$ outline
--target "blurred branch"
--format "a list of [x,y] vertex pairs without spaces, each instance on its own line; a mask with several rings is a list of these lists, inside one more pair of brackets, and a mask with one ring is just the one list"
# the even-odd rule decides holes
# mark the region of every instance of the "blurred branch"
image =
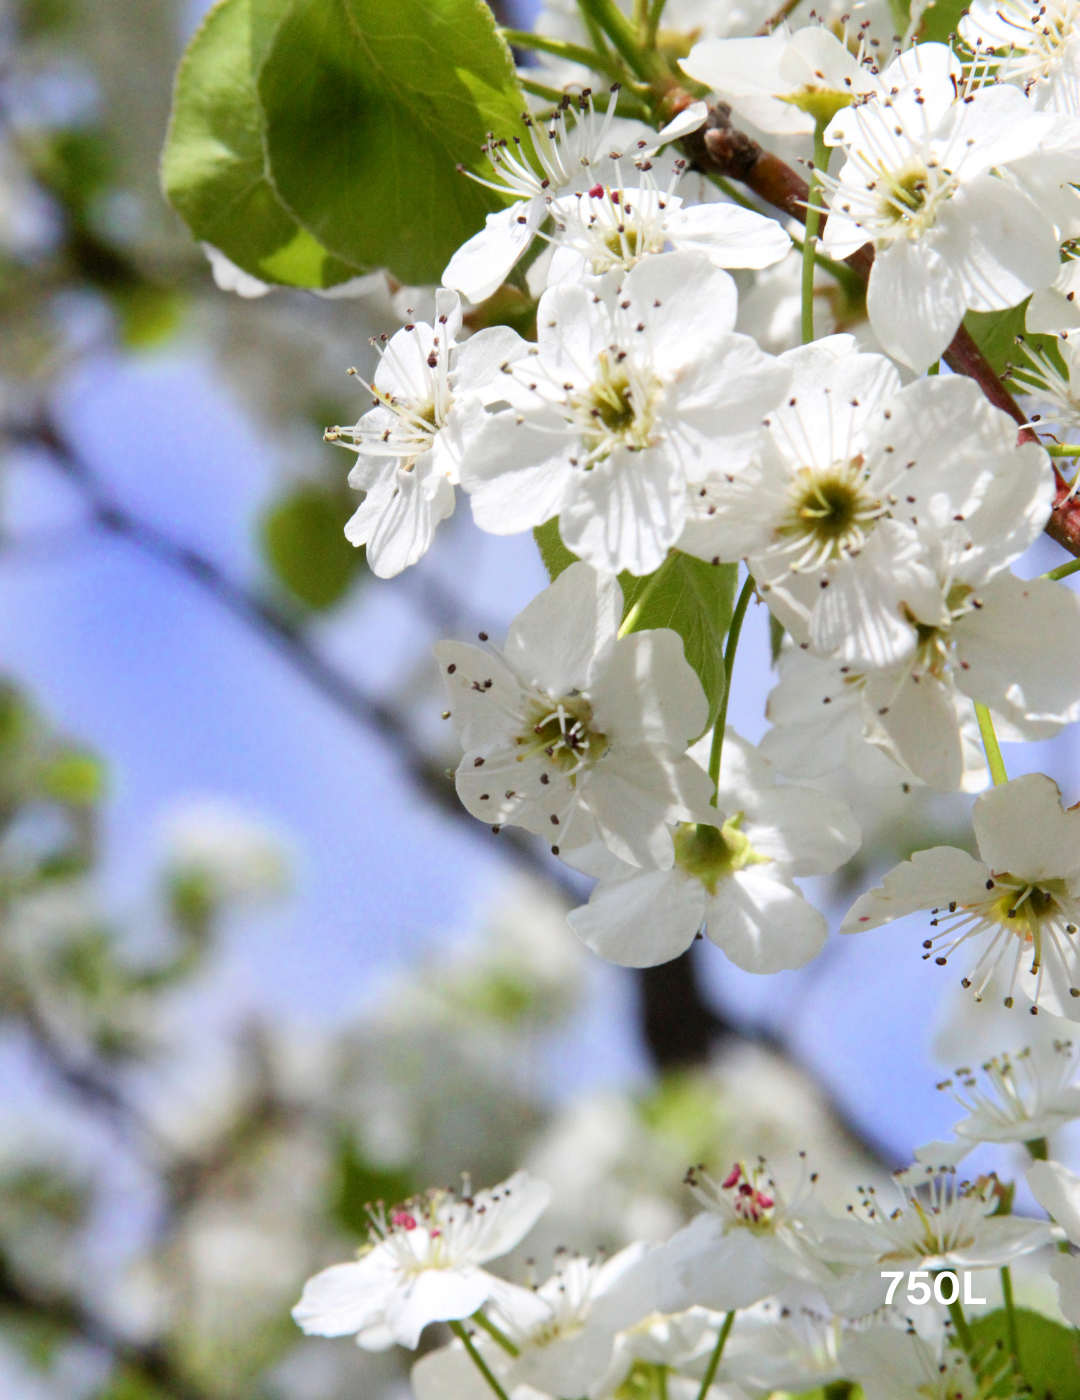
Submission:
[[[260,633],[314,688],[358,724],[385,739],[403,761],[406,772],[425,794],[477,836],[481,828],[460,804],[444,770],[419,745],[400,711],[374,699],[321,655],[285,613],[232,579],[214,562],[121,506],[51,420],[45,417],[31,427],[8,435],[21,444],[43,448],[88,504],[97,527],[123,540],[202,590],[234,616]],[[655,1064],[662,1070],[706,1061],[724,1038],[747,1036],[706,1004],[689,953],[673,962],[638,972],[642,1011],[642,1033]],[[503,827],[499,837],[519,862],[579,903],[582,891],[570,872],[547,858],[525,832]],[[846,1122],[849,1133],[872,1155],[882,1159],[882,1150]],[[789,1054],[777,1039],[759,1031],[752,1037],[768,1044],[779,1054]],[[428,610],[436,601],[424,590]],[[833,1104],[838,1120],[846,1116]]]
[[138,1378],[174,1400],[210,1400],[209,1394],[181,1374],[165,1348],[156,1342],[135,1343],[114,1331],[108,1323],[88,1310],[80,1301],[61,1295],[39,1293],[27,1288],[11,1271],[5,1259],[0,1255],[0,1313],[15,1321],[39,1327],[44,1322],[63,1334],[75,1337],[110,1354],[116,1368]]

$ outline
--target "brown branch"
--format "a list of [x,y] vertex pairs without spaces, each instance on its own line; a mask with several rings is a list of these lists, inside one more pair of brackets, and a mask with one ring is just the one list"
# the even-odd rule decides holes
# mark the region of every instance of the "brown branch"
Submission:
[[[709,115],[704,127],[683,140],[684,147],[695,169],[742,182],[768,204],[804,224],[809,186],[795,171],[731,123],[731,107],[721,102],[709,105]],[[1018,442],[1040,442],[1035,431],[963,323],[942,357],[953,372],[973,378],[993,405],[1009,414],[1019,426]],[[1069,496],[1069,486],[1055,466],[1055,504],[1044,531],[1073,556],[1080,556],[1080,499]],[[843,260],[862,278],[868,280],[874,257],[873,245],[868,243]],[[673,115],[694,100],[689,93],[680,92],[668,99]],[[820,231],[824,230],[826,217],[820,219]]]

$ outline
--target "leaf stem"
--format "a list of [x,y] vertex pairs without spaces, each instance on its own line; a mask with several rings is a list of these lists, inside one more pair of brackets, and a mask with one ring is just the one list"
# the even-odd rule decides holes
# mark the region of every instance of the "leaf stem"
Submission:
[[958,1340],[966,1355],[970,1358],[973,1346],[973,1338],[961,1305],[958,1300],[948,1304],[948,1311],[953,1322]]
[[657,34],[661,18],[666,5],[666,0],[651,0],[649,7],[646,25],[646,41],[649,47],[655,48]]
[[648,579],[643,589],[625,616],[617,634],[620,639],[638,629],[638,623],[645,608],[654,595],[659,585],[677,557],[679,552],[673,548],[658,569]]
[[727,1313],[699,1390],[697,1400],[705,1400],[714,1378],[721,1359],[724,1348],[732,1327],[736,1313],[734,1309]]
[[1076,444],[1044,444],[1044,448],[1051,457],[1056,458],[1080,457],[1080,445]]
[[499,32],[506,42],[521,50],[544,52],[571,62],[585,66],[610,78],[614,81],[626,81],[627,73],[624,65],[613,57],[561,40],[509,28],[500,28]]
[[462,1342],[471,1359],[490,1388],[499,1400],[509,1400],[508,1396],[480,1354],[467,1330],[460,1321],[452,1320],[448,1324],[451,1330]]
[[495,1340],[497,1344],[511,1356],[517,1358],[520,1354],[520,1349],[484,1314],[482,1310],[478,1310],[470,1319],[482,1328]]
[[714,727],[708,772],[713,784],[712,806],[717,806],[720,765],[734,662],[742,626],[749,601],[755,587],[753,575],[748,574],[732,615],[724,656],[724,668],[725,686]]
[[985,705],[975,702],[975,710],[989,769],[994,785],[1006,784],[1009,780],[990,713]]
[[813,290],[816,244],[822,209],[816,201],[820,187],[819,173],[827,170],[830,152],[824,141],[826,122],[819,120],[815,123],[814,142],[814,162],[809,185],[805,225],[806,230],[803,248],[802,283],[802,340],[805,345],[814,340],[813,315]]
[[1049,571],[1041,576],[1045,579],[1056,581],[1060,580],[1080,570],[1080,558],[1071,560]]
[[643,51],[639,46],[633,26],[617,7],[613,0],[579,0],[580,7],[584,15],[595,22],[609,38],[617,51],[633,71],[646,82],[661,75],[660,70],[662,66],[655,52]]
[[1014,1301],[1010,1267],[1006,1265],[1000,1269],[1000,1276],[1007,1321],[1007,1329],[1010,1352],[1016,1373],[1021,1374],[1018,1327]]

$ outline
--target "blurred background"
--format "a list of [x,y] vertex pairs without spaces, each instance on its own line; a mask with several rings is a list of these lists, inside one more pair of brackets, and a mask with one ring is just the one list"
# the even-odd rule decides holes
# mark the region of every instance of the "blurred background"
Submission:
[[[1064,1029],[962,1000],[953,974],[922,961],[917,922],[831,944],[807,969],[766,979],[741,974],[708,942],[677,963],[641,974],[603,965],[577,943],[564,916],[589,886],[529,840],[483,828],[458,807],[447,772],[458,760],[428,651],[435,638],[501,631],[547,580],[531,539],[483,536],[460,507],[420,565],[389,583],[373,579],[341,531],[356,502],[345,484],[352,457],[321,442],[325,424],[353,422],[365,404],[345,368],[371,369],[370,335],[394,330],[426,295],[375,281],[359,299],[281,291],[250,300],[216,289],[206,260],[158,194],[157,169],[175,63],[204,6],[182,0],[8,0],[0,5],[0,1143],[0,1394],[13,1400],[318,1400],[407,1395],[407,1357],[300,1338],[287,1313],[309,1272],[348,1255],[366,1233],[364,1203],[471,1176],[486,1185],[525,1163],[556,1185],[556,1204],[527,1245],[542,1267],[558,1244],[585,1250],[666,1235],[689,1214],[685,1166],[808,1151],[831,1203],[901,1164],[960,1115],[935,1085],[951,1067]],[[847,787],[868,837],[852,866],[808,891],[837,922],[855,892],[913,849],[943,841],[967,845],[970,797]],[[739,656],[729,720],[752,740],[762,735],[772,670],[766,617],[753,610]],[[1004,747],[1011,774],[1043,768],[1080,799],[1076,734],[1044,744]],[[778,349],[796,332],[795,288],[771,273],[743,291],[768,305]],[[1044,540],[1018,570],[1031,575],[1062,561]],[[970,1165],[1014,1171],[1009,1153],[983,1149]],[[1080,1139],[1056,1146],[1076,1166]]]

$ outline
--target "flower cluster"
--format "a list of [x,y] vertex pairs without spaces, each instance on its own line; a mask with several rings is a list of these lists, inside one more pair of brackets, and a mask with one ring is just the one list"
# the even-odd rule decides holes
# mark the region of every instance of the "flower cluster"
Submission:
[[[1028,552],[1045,531],[1080,554],[1079,474],[1080,29],[1074,2],[974,4],[950,44],[920,40],[920,7],[903,42],[878,0],[854,33],[847,17],[770,24],[744,8],[683,3],[635,5],[550,0],[534,40],[561,94],[525,75],[536,100],[518,138],[489,137],[487,187],[505,202],[448,262],[429,325],[416,319],[382,344],[368,413],[328,435],[358,454],[350,483],[367,494],[346,532],[384,577],[418,561],[462,490],[480,529],[499,536],[536,530],[552,582],[512,622],[503,642],[439,641],[434,651],[463,755],[455,775],[461,803],[494,830],[520,825],[596,885],[569,921],[586,947],[610,962],[641,968],[671,960],[705,937],[742,970],[762,975],[803,966],[823,949],[829,925],[798,882],[838,871],[859,849],[863,833],[845,798],[868,789],[970,791],[978,856],[948,846],[918,851],[855,901],[840,931],[858,933],[928,910],[924,959],[961,968],[972,994],[1080,1020],[1080,814],[1042,773],[1008,780],[999,743],[1046,739],[1080,717],[1080,605],[1070,560],[1032,579]],[[526,1290],[480,1268],[526,1233],[544,1190],[516,1179],[484,1202],[439,1193],[382,1217],[367,1253],[312,1280],[296,1315],[309,1331],[357,1333],[362,1345],[415,1344],[424,1321],[451,1321],[457,1340],[417,1363],[417,1395],[603,1395],[684,1392],[726,1381],[755,1393],[856,1381],[867,1395],[1003,1395],[1018,1375],[964,1336],[894,1327],[884,1290],[887,1272],[1002,1269],[1062,1231],[1010,1213],[1011,1195],[991,1176],[961,1182],[955,1166],[979,1142],[1039,1144],[1078,1110],[1071,1047],[1002,1058],[949,1084],[967,1114],[951,1143],[926,1148],[888,1208],[871,1188],[845,1218],[825,1212],[805,1174],[794,1187],[761,1161],[688,1178],[703,1212],[661,1247],[634,1246],[606,1262],[561,1256],[549,1280]],[[758,746],[726,723],[741,625],[753,598],[768,611],[779,672]],[[1080,1186],[1063,1169],[1036,1163],[1027,1183],[1076,1243]],[[731,122],[802,149],[810,184]],[[1076,1261],[1063,1255],[1053,1268],[1065,1313],[1080,1314]]]
[[[1027,1171],[1027,1184],[1053,1220],[1011,1214],[1012,1188],[991,1175],[961,1181],[952,1165],[915,1165],[838,1214],[817,1199],[819,1182],[802,1155],[781,1173],[763,1159],[733,1164],[722,1180],[695,1166],[685,1180],[701,1211],[664,1243],[632,1243],[610,1258],[588,1258],[557,1250],[549,1277],[523,1285],[490,1275],[479,1264],[509,1254],[525,1237],[551,1197],[547,1186],[521,1172],[491,1191],[463,1198],[441,1190],[387,1211],[372,1207],[372,1236],[355,1263],[335,1264],[310,1280],[293,1315],[307,1333],[354,1336],[361,1347],[377,1351],[396,1341],[416,1350],[424,1324],[447,1322],[456,1339],[421,1356],[412,1369],[416,1400],[490,1396],[585,1397],[710,1393],[710,1385],[743,1387],[732,1394],[802,1391],[844,1380],[862,1385],[867,1396],[971,1397],[1015,1393],[993,1388],[1014,1372],[1006,1358],[973,1342],[964,1318],[926,1285],[928,1308],[917,1330],[892,1300],[897,1280],[965,1277],[984,1292],[997,1272],[1052,1245],[1080,1241],[1080,1179],[1057,1163],[1036,1159]],[[1077,1259],[1057,1253],[1051,1266],[1065,1316],[1079,1321]],[[994,1128],[984,1135],[973,1118],[966,1124],[972,1141],[994,1141]],[[1013,1095],[996,1079],[1006,1113]],[[1078,1101],[1056,1123],[1080,1116]]]

